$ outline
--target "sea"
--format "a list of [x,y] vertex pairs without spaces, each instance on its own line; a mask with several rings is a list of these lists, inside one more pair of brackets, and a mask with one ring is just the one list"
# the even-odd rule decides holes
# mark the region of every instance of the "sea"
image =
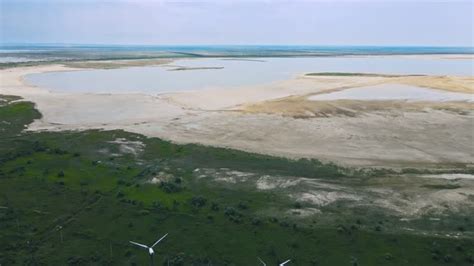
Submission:
[[426,54],[474,54],[474,47],[444,47],[422,46],[353,46],[281,45],[177,45],[156,46],[146,45],[56,45],[35,44],[29,45],[12,45],[0,44],[0,67],[4,64],[26,62],[49,61],[99,60],[157,58],[184,58],[207,57],[297,57],[303,56],[308,57],[340,56],[355,55],[403,55]]

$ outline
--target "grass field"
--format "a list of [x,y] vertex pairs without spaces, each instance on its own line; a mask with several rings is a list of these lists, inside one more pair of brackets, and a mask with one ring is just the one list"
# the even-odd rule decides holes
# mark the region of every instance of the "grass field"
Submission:
[[[155,265],[258,265],[257,257],[261,257],[271,266],[288,258],[292,259],[291,265],[470,265],[474,264],[473,213],[452,213],[445,223],[434,226],[425,218],[418,219],[410,225],[429,233],[406,232],[400,229],[399,218],[369,207],[351,210],[341,205],[328,205],[317,218],[299,219],[284,214],[286,210],[301,207],[277,190],[260,190],[241,183],[219,183],[201,173],[199,169],[214,169],[212,173],[231,171],[282,178],[295,176],[334,182],[364,181],[368,178],[393,174],[388,170],[359,170],[343,168],[313,160],[292,160],[198,145],[178,145],[158,139],[120,131],[29,132],[24,130],[27,125],[41,116],[32,103],[19,101],[15,96],[1,96],[0,113],[0,265],[149,265],[147,252],[129,244],[129,240],[150,244],[166,232],[170,234],[156,249]],[[463,231],[461,238],[445,237],[433,232],[446,230]],[[453,187],[437,184],[426,189],[452,189]]]

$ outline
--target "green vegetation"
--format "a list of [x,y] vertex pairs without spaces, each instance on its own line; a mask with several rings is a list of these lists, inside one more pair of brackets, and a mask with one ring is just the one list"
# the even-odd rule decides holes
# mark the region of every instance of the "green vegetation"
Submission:
[[[195,174],[197,169],[222,169],[282,176],[297,176],[335,180],[345,178],[350,179],[365,172],[346,169],[314,160],[292,160],[198,145],[178,145],[162,140],[121,131],[24,132],[25,126],[40,117],[33,104],[26,102],[12,102],[18,98],[1,96],[0,117],[0,265],[148,265],[148,256],[146,252],[129,244],[129,240],[150,244],[168,231],[169,237],[157,246],[156,265],[200,265],[258,265],[257,256],[264,258],[270,266],[290,257],[293,265],[471,265],[474,261],[474,240],[467,238],[454,239],[441,236],[408,233],[391,224],[392,218],[374,210],[360,209],[360,219],[348,215],[336,207],[326,209],[338,218],[330,225],[283,216],[269,215],[267,210],[304,207],[276,193],[243,188],[237,185],[219,185]],[[456,224],[456,231],[472,230],[472,221],[466,218]],[[130,143],[127,150],[119,143],[125,143]],[[420,226],[426,226],[423,219]]]
[[440,190],[441,189],[456,189],[461,187],[460,185],[454,184],[426,184],[428,185],[424,185],[424,187],[434,189]]

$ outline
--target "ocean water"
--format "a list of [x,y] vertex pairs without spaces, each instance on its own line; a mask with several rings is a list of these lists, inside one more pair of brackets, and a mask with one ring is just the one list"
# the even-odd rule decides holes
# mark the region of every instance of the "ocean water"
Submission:
[[266,45],[222,45],[218,46],[212,45],[188,46],[147,46],[143,45],[139,46],[109,45],[0,45],[0,65],[8,62],[4,58],[11,57],[23,58],[23,62],[34,61],[62,61],[85,60],[126,59],[153,58],[171,58],[218,57],[266,57],[323,56],[360,55],[395,55],[418,54],[474,54],[474,47],[414,47],[406,46],[402,47],[392,46],[324,46]]
[[[58,92],[118,93],[140,93],[155,94],[178,91],[185,91],[218,88],[232,88],[243,86],[268,84],[312,72],[355,72],[389,74],[417,74],[473,76],[473,66],[471,60],[446,59],[411,57],[364,57],[360,56],[344,57],[303,57],[257,58],[236,60],[236,58],[214,58],[184,59],[178,60],[167,66],[139,67],[119,69],[101,70],[88,70],[32,74],[24,78],[30,84]],[[222,69],[201,69],[173,71],[177,67],[200,68],[207,68],[216,67]]]

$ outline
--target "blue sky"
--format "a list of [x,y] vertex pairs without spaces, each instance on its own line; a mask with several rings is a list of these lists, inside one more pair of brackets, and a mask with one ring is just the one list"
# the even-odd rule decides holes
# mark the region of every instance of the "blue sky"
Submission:
[[316,0],[310,1],[250,0],[164,1],[117,0],[113,1],[96,0],[0,0],[0,37],[2,43],[63,43],[86,44],[137,44],[166,45],[183,44],[187,45],[206,44],[289,44],[312,45],[418,45],[451,46],[473,46],[473,21],[473,0],[449,0],[445,1],[429,0]]

